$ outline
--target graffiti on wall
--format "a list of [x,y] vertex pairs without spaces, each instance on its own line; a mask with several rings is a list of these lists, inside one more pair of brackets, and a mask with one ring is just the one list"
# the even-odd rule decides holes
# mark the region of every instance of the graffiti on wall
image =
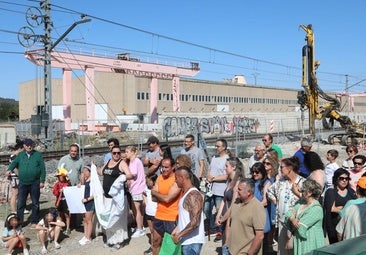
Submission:
[[259,126],[259,121],[256,119],[246,117],[238,116],[240,117],[235,116],[231,119],[224,117],[215,116],[211,118],[201,118],[201,119],[194,117],[168,117],[164,119],[163,127],[163,131],[164,137],[172,137],[180,135],[192,134],[196,134],[200,131],[201,133],[212,134],[225,134],[240,133],[238,134],[256,133]]

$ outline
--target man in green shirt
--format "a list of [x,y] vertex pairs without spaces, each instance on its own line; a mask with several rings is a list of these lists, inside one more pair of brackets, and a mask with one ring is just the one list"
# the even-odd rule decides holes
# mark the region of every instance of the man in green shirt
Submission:
[[267,150],[272,149],[276,151],[278,155],[278,156],[280,160],[283,156],[281,148],[277,145],[273,143],[273,138],[272,134],[268,133],[263,136],[262,141],[265,147],[266,147],[266,151],[269,151]]
[[46,176],[46,172],[44,160],[40,152],[33,149],[34,143],[31,139],[24,139],[24,150],[18,154],[18,155],[12,162],[8,168],[7,175],[10,175],[16,167],[18,170],[19,183],[18,188],[17,215],[22,223],[24,222],[24,210],[26,205],[26,201],[29,193],[32,201],[32,209],[31,222],[33,227],[38,223],[39,219],[39,209],[40,189],[44,187],[44,184]]

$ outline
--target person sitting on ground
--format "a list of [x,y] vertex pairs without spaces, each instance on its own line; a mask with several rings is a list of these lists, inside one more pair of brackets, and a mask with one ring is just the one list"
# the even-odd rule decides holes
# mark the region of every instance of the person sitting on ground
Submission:
[[3,231],[2,236],[3,247],[7,248],[8,252],[6,255],[11,255],[14,249],[17,248],[23,248],[23,254],[25,255],[29,255],[29,252],[27,248],[27,240],[24,232],[22,229],[19,218],[18,217],[15,213],[10,213],[7,217],[5,222]]
[[62,247],[61,246],[58,242],[61,230],[65,225],[65,223],[58,217],[57,216],[57,212],[53,210],[49,210],[45,215],[38,223],[36,227],[36,230],[38,230],[38,238],[42,246],[41,254],[47,254],[47,250],[46,245],[47,241],[51,242],[53,239],[55,249],[59,249]]

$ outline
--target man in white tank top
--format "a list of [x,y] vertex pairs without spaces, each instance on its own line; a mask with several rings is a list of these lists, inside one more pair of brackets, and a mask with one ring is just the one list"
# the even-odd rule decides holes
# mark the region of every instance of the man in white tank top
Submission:
[[196,189],[192,183],[192,173],[189,168],[182,166],[175,170],[175,173],[177,186],[182,189],[182,195],[179,204],[178,224],[172,233],[173,242],[182,244],[182,255],[193,254],[199,255],[203,244],[205,240],[204,228],[203,205],[203,197],[200,192]]

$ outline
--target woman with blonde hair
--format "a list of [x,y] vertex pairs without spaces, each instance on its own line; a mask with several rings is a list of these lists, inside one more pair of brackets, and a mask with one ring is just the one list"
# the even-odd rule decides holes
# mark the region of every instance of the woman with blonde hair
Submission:
[[143,197],[142,195],[146,188],[145,172],[143,165],[141,161],[137,156],[137,148],[134,146],[127,146],[125,150],[125,154],[131,174],[136,176],[135,178],[128,181],[128,185],[132,198],[131,208],[135,218],[137,227],[135,231],[131,237],[133,238],[137,238],[145,235],[143,228],[143,217],[144,213],[143,202]]

